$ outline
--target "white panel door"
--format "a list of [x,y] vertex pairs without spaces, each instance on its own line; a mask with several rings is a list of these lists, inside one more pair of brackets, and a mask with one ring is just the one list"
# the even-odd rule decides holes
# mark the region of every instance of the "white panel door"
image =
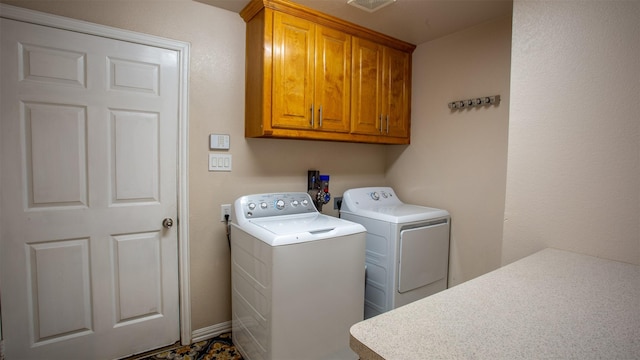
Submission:
[[1,148],[0,152],[1,236],[1,297],[6,359],[112,359],[179,341],[177,229],[162,227],[163,218],[176,219],[177,213],[178,53],[174,51],[4,19],[1,19]]

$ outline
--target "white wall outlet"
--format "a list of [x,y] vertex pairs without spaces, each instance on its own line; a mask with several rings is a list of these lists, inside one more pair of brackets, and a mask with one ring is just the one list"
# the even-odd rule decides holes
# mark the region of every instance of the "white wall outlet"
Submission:
[[221,222],[225,222],[225,215],[229,215],[229,221],[231,218],[231,204],[222,204],[221,207],[221,215],[220,220]]

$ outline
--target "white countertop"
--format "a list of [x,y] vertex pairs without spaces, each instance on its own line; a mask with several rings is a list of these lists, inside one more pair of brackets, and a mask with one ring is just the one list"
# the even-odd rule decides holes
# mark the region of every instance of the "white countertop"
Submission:
[[640,266],[597,258],[554,249],[546,249],[472,280],[426,298],[356,324],[351,329],[351,347],[363,360],[376,359],[398,360],[421,359],[640,359]]

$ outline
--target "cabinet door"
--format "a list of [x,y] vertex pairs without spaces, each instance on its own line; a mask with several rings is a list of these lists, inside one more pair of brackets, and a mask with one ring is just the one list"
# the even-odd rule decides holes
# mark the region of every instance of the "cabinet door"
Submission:
[[385,135],[397,137],[405,137],[409,136],[410,103],[410,56],[408,53],[389,48],[385,48],[383,79],[382,108],[383,120],[383,127],[382,131]]
[[314,104],[316,121],[315,126],[320,130],[327,131],[348,132],[350,127],[350,104],[351,60],[351,36],[339,31],[317,25],[316,29],[315,68],[315,83]]
[[381,105],[382,82],[383,48],[381,45],[359,38],[353,37],[353,53],[352,88],[351,107],[352,111],[351,124],[351,132],[359,134],[381,135]]
[[274,13],[273,40],[272,128],[294,128],[307,129],[311,128],[311,122],[313,95],[315,25],[311,22],[277,12]]

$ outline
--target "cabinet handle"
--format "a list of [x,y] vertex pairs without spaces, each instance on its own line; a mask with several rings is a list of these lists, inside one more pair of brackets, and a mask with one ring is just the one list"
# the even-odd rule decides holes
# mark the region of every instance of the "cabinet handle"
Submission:
[[382,114],[380,114],[379,117],[380,129],[380,133],[383,134],[383,127],[382,118]]
[[388,136],[389,132],[389,116],[387,113],[386,120],[386,133]]
[[314,106],[312,103],[310,110],[310,125],[313,130],[314,127]]
[[320,105],[319,110],[319,125],[320,129],[322,127],[323,117],[323,109],[322,105]]

